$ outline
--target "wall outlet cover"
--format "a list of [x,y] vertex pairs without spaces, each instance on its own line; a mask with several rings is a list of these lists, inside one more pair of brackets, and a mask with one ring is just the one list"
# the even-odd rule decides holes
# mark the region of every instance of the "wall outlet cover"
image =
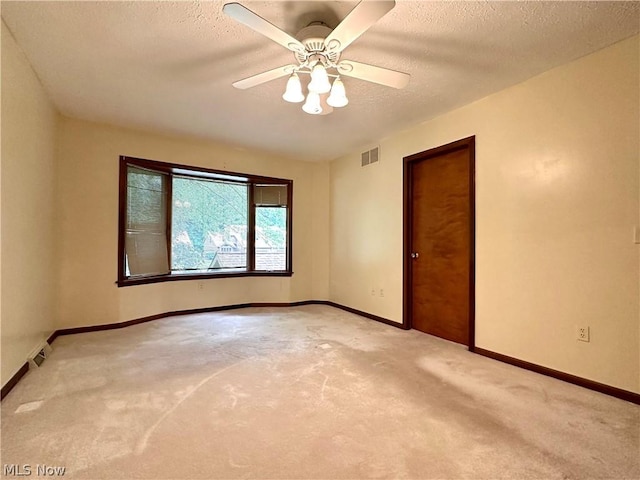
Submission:
[[590,330],[589,326],[578,326],[576,332],[576,336],[578,341],[589,342],[590,340]]

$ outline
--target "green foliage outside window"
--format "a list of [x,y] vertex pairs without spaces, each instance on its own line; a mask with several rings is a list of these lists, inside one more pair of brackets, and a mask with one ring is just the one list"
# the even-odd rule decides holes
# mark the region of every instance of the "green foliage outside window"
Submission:
[[[210,269],[216,253],[216,247],[226,246],[238,252],[246,252],[248,204],[247,185],[188,178],[175,177],[173,181],[172,228],[172,270]],[[231,267],[246,267],[246,254],[240,263]]]

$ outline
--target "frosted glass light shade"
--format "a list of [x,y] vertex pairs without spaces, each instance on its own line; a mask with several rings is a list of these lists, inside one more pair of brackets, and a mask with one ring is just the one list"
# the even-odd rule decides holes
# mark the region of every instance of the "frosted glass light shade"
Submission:
[[333,107],[345,107],[348,103],[348,98],[346,97],[346,93],[344,85],[339,77],[335,79],[335,80],[331,89],[331,93],[327,100],[327,104]]
[[293,73],[290,77],[287,82],[286,90],[282,97],[285,101],[293,103],[297,103],[302,102],[305,98],[303,94],[300,80],[297,74]]
[[324,66],[318,63],[313,68],[311,72],[311,81],[308,86],[309,91],[320,94],[329,92],[331,89],[331,85],[329,81],[328,75]]
[[308,95],[305,103],[302,108],[306,113],[312,114],[316,115],[322,113],[322,109],[320,103],[320,97],[318,93],[310,91]]

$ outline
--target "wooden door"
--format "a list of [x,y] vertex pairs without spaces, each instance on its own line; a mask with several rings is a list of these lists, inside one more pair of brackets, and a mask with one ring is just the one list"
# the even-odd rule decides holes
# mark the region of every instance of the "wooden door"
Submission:
[[409,283],[409,304],[410,323],[413,328],[442,338],[473,347],[473,310],[474,232],[473,139],[468,139],[412,156],[408,162],[409,174],[409,236]]

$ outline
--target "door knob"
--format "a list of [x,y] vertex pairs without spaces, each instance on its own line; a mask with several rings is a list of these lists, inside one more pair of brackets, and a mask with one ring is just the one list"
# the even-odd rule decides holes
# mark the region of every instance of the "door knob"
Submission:
[[418,252],[414,252],[412,253],[411,254],[411,258],[415,259],[419,258],[419,254]]

